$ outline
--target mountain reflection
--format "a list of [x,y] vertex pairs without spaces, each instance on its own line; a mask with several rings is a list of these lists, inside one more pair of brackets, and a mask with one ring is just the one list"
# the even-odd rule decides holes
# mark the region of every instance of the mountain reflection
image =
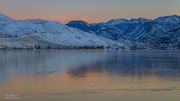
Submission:
[[89,64],[83,65],[77,68],[73,68],[68,71],[69,74],[74,77],[86,77],[84,76],[88,73],[105,73],[110,75],[113,76],[113,75],[118,76],[126,76],[139,77],[152,76],[156,76],[160,78],[164,78],[177,79],[180,77],[180,54],[177,52],[173,53],[169,52],[157,51],[152,52],[144,51],[145,52],[142,51],[138,52],[117,52],[110,54],[104,59],[99,60],[94,62],[93,64]]
[[67,72],[70,76],[75,78],[86,77],[86,74],[91,73],[107,74],[110,76],[131,76],[135,77],[142,78],[146,76],[155,76],[159,78],[162,78],[174,80],[179,79],[180,75],[180,53],[177,51],[120,51],[97,50],[58,50],[38,51],[34,51],[31,50],[27,51],[1,51],[0,56],[1,56],[0,61],[0,82],[8,80],[19,75],[34,77],[43,75],[47,75],[55,73],[59,74]]

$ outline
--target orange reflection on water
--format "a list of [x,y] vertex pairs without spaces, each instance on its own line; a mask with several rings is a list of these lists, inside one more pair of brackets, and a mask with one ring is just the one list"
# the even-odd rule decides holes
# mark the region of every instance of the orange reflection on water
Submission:
[[62,74],[52,74],[34,77],[17,76],[16,78],[5,83],[0,85],[1,92],[0,93],[1,96],[7,94],[11,94],[11,93],[23,96],[35,96],[40,95],[45,97],[45,95],[70,95],[88,93],[86,94],[106,93],[115,92],[113,91],[120,92],[129,92],[130,95],[133,92],[140,92],[138,93],[146,92],[146,93],[159,91],[160,93],[168,92],[168,94],[173,94],[172,92],[177,91],[175,92],[180,93],[179,91],[180,87],[180,83],[178,82],[169,82],[165,80],[163,80],[153,76],[150,76],[139,79],[136,77],[130,77],[110,76],[106,74],[91,73],[83,74],[85,75],[81,77],[73,76],[74,75],[67,73],[69,72],[66,72]]

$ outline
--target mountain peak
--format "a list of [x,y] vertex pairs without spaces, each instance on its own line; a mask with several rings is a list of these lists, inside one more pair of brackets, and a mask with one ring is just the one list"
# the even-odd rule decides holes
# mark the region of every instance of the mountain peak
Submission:
[[12,20],[11,18],[1,13],[0,14],[0,23],[3,24],[1,23],[6,23]]
[[131,19],[130,21],[133,22],[142,23],[151,21],[152,20],[148,19],[140,17],[140,18]]
[[84,21],[80,20],[72,20],[74,21],[69,21],[71,22],[67,23],[67,25],[76,26],[88,26],[86,27],[90,26],[90,24]]
[[12,19],[7,16],[1,13],[0,12],[0,17],[1,21],[3,19]]
[[134,18],[132,19],[112,19],[107,22],[109,24],[113,24],[114,25],[122,23],[143,23],[151,21],[150,19],[142,18]]
[[127,19],[112,19],[106,22],[112,24],[122,23],[129,22],[129,20]]
[[71,21],[67,24],[65,24],[71,27],[73,27],[83,30],[81,31],[90,32],[91,31],[90,26],[92,25],[84,21],[80,20],[73,20],[75,21]]
[[180,16],[176,15],[171,15],[169,16],[165,16],[159,17],[155,19],[156,22],[165,23],[180,23]]
[[73,20],[67,23],[68,24],[79,24],[84,25],[88,25],[90,24],[86,22],[81,20]]

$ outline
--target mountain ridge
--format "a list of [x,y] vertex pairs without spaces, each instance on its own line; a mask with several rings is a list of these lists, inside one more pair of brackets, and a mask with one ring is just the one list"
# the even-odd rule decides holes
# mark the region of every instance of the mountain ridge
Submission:
[[21,48],[25,49],[30,48],[43,48],[41,49],[50,48],[108,48],[132,49],[166,49],[164,50],[180,49],[180,16],[176,15],[158,17],[154,19],[139,18],[125,19],[112,19],[108,21],[104,22],[95,23],[91,24],[80,20],[76,21],[71,21],[66,25],[62,23],[54,21],[36,19],[24,20],[16,20],[9,17],[3,14],[0,14],[0,49],[6,49]]
[[36,19],[32,20],[33,19],[27,20],[16,20],[2,14],[0,14],[0,49],[37,49],[58,48],[62,49],[67,48],[73,48],[71,49],[78,48],[105,48],[123,48],[127,47],[125,46],[121,43],[99,36],[88,33],[75,28],[68,27],[68,26],[58,22],[46,20],[40,20]]
[[[104,22],[89,24],[85,22],[76,21],[72,21],[67,24],[68,26],[80,29],[80,30],[84,31],[97,35],[116,41],[128,43],[127,44],[133,49],[140,45],[135,43],[139,43],[143,44],[143,46],[138,48],[147,49],[145,48],[152,49],[178,49],[180,48],[179,44],[180,45],[179,41],[180,39],[180,34],[179,30],[175,31],[173,30],[180,28],[180,16],[176,15],[171,15],[173,16],[165,16],[156,18],[152,20],[152,19],[139,18],[135,19],[113,19],[106,22]],[[82,24],[82,23],[84,23],[83,27]],[[80,22],[81,24],[78,23]]]

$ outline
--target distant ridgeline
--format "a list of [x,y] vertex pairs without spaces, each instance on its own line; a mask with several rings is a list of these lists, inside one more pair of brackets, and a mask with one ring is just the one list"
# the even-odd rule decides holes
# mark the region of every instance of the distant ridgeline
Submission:
[[106,22],[90,24],[86,22],[80,21],[71,21],[66,25],[58,22],[43,20],[15,20],[6,16],[7,15],[0,14],[0,49],[110,49],[108,48],[115,49],[160,49],[169,50],[176,49],[180,49],[180,16],[175,15],[171,16],[160,17],[153,20],[141,18],[135,19],[117,19]]
[[165,50],[180,49],[180,16],[174,15],[172,16],[166,16],[157,18],[153,20],[149,19],[142,18],[134,19],[115,19],[105,22],[89,24],[89,23],[81,21],[70,21],[67,25],[71,27],[74,27],[86,32],[91,33],[95,35],[101,36],[114,41],[117,41],[124,44],[130,48],[131,49],[161,49]]

